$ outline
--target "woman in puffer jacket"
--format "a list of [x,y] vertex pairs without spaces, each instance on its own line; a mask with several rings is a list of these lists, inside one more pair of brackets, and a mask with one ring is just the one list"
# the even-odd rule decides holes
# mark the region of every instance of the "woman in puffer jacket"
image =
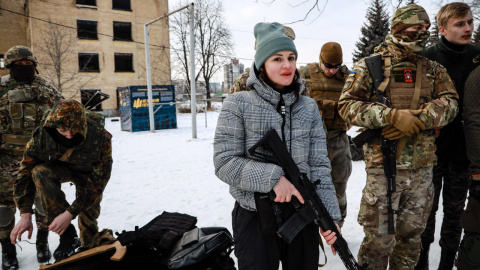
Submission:
[[[235,242],[235,252],[240,270],[252,269],[271,270],[278,269],[281,260],[283,270],[317,269],[319,253],[318,245],[319,233],[318,225],[312,222],[303,228],[289,244],[282,240],[275,232],[276,218],[264,215],[262,209],[257,211],[253,193],[267,193],[273,190],[276,195],[275,201],[280,206],[282,219],[287,219],[294,210],[291,201],[293,196],[303,203],[303,199],[296,188],[288,181],[282,167],[249,155],[248,150],[270,130],[274,129],[282,139],[301,172],[306,174],[312,182],[321,182],[317,185],[317,192],[334,221],[338,222],[341,217],[330,174],[331,167],[327,156],[326,137],[318,107],[313,99],[299,95],[305,89],[296,68],[297,51],[292,40],[286,36],[284,26],[278,23],[259,23],[253,28],[257,44],[255,58],[247,83],[248,91],[240,92],[230,95],[225,99],[217,124],[214,143],[214,157],[215,173],[219,179],[230,185],[230,192],[236,201],[232,214],[232,225]],[[321,232],[328,245],[334,244],[336,238],[334,231]],[[274,223],[273,229],[264,225]]]

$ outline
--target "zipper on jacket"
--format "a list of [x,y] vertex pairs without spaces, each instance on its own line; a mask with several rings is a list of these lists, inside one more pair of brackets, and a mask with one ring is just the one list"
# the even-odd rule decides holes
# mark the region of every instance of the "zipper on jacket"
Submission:
[[281,114],[282,118],[282,124],[281,128],[282,134],[282,139],[285,143],[285,137],[284,133],[285,123],[286,110],[285,103],[283,99],[283,97],[280,93],[280,100],[277,106],[277,111]]

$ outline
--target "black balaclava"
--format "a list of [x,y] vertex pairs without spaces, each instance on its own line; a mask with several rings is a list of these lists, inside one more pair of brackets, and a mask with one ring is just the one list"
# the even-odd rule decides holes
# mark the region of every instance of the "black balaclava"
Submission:
[[12,76],[16,81],[29,82],[33,80],[35,76],[35,72],[36,70],[34,65],[20,65],[13,63],[15,64],[12,64],[10,69],[10,73]]

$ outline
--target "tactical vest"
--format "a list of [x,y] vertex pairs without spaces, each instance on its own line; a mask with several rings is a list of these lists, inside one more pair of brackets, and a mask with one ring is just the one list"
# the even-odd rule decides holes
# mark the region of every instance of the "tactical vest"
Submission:
[[[385,91],[386,97],[390,100],[392,108],[401,109],[408,109],[415,110],[420,108],[424,104],[431,101],[433,98],[432,88],[434,84],[433,78],[427,78],[427,59],[423,58],[418,59],[415,63],[404,61],[392,65],[392,57],[385,57],[383,60],[384,79],[378,89]],[[432,137],[431,131],[425,131],[417,134],[410,138],[406,137],[401,138],[397,143],[397,163],[405,164],[409,163],[415,167],[424,164],[432,164],[436,161],[435,148]],[[432,144],[430,149],[431,153],[421,153],[415,152],[416,146],[420,142],[426,149],[429,142]],[[408,154],[403,155],[404,150]]]
[[[406,62],[402,62],[392,65],[391,64],[391,59],[387,57],[384,61],[385,66],[384,70],[388,73],[390,69],[390,77],[387,90],[386,95],[392,104],[392,107],[399,109],[418,109],[423,104],[431,101],[432,99],[431,85],[433,84],[433,80],[428,78],[426,74],[427,70],[427,59],[418,60],[418,63]],[[419,84],[420,91],[416,93],[415,89],[416,87],[417,79],[420,79]],[[421,72],[420,73],[417,78],[417,72]]]
[[53,104],[52,94],[45,90],[45,81],[37,76],[30,84],[19,83],[14,80],[10,80],[10,75],[6,75],[1,78],[0,92],[5,93],[0,98],[0,133],[1,137],[0,152],[15,155],[23,155],[26,143],[28,142],[34,129],[41,123],[43,113],[50,108],[49,104]]
[[[101,161],[102,147],[104,135],[104,126],[105,118],[103,115],[90,111],[86,111],[87,121],[88,125],[86,138],[83,143],[74,147],[74,149],[64,162],[69,169],[84,172],[91,172],[93,169],[93,164],[97,163]],[[34,134],[35,137],[39,136],[40,148],[38,152],[38,158],[46,162],[60,159],[65,153],[67,149],[61,145],[55,142],[44,128],[39,128],[39,134]]]
[[316,101],[327,131],[338,130],[342,130],[344,131],[348,130],[348,125],[338,113],[338,103],[345,81],[345,71],[346,67],[342,67],[334,76],[330,78],[324,75],[319,64],[317,63],[311,63],[306,65],[310,76],[310,96]]

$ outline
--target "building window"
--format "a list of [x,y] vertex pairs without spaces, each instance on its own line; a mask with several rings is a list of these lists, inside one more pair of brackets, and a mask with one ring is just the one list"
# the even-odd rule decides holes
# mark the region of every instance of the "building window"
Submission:
[[132,26],[131,22],[121,22],[113,21],[113,26],[114,40],[125,41],[132,41],[132,30],[131,32],[132,27],[130,26]]
[[[81,103],[84,105],[86,105],[88,101],[90,101],[95,94],[101,90],[99,89],[81,89]],[[101,111],[102,109],[102,105],[100,102],[100,104],[89,110],[96,111]],[[97,103],[93,100],[92,101],[93,103]]]
[[112,0],[112,9],[118,10],[131,11],[131,7],[130,0]]
[[91,39],[96,40],[98,39],[97,32],[97,26],[98,22],[97,21],[89,20],[85,20],[77,19],[77,34],[79,39]]
[[95,6],[96,6],[96,0],[76,0],[76,4],[79,5]]
[[115,72],[134,72],[133,67],[133,54],[127,53],[116,53],[114,54],[115,60]]
[[98,72],[100,71],[99,66],[99,54],[97,53],[79,53],[78,55],[79,67],[79,71],[82,72]]

